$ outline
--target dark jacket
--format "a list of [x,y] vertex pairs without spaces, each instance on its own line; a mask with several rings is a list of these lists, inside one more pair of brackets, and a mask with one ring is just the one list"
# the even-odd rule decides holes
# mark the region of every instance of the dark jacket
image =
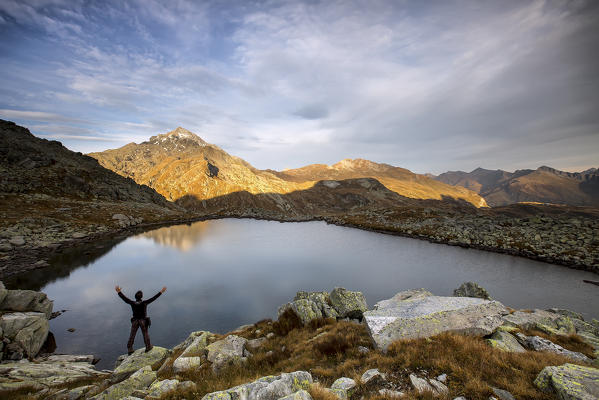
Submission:
[[122,292],[118,292],[119,297],[124,301],[131,306],[133,314],[133,319],[143,319],[147,318],[146,311],[148,303],[149,304],[158,298],[162,294],[159,292],[154,296],[146,300],[138,301],[133,301],[126,297]]

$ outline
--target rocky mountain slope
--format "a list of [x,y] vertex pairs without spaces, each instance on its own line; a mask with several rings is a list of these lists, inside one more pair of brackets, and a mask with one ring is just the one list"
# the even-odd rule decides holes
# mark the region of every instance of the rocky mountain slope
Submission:
[[137,184],[133,179],[121,176],[101,166],[91,157],[70,151],[59,142],[37,138],[26,129],[8,121],[0,120],[0,277],[16,272],[47,265],[46,261],[38,257],[37,251],[54,252],[67,243],[73,243],[134,225],[177,220],[185,215],[183,209],[167,200],[150,187]]
[[581,172],[573,173],[561,171],[549,167],[543,166],[535,170],[518,170],[512,173],[501,170],[489,170],[478,168],[470,172],[456,171],[449,171],[434,178],[438,181],[452,185],[465,187],[483,196],[490,206],[499,206],[522,202],[535,202],[581,206],[599,206],[599,172],[594,168]]
[[332,166],[317,164],[298,169],[281,172],[270,170],[258,170],[242,159],[230,155],[215,145],[209,144],[194,134],[182,128],[178,128],[171,132],[151,137],[149,141],[138,144],[132,143],[117,149],[91,154],[103,166],[124,176],[133,178],[137,183],[149,185],[170,200],[183,200],[188,207],[193,200],[202,201],[238,192],[246,192],[253,195],[270,193],[275,195],[310,189],[320,180],[339,180],[365,178],[374,178],[392,191],[406,198],[440,200],[444,198],[461,199],[471,203],[476,207],[487,206],[483,198],[467,189],[454,187],[411,172],[407,170],[364,160],[344,160]]

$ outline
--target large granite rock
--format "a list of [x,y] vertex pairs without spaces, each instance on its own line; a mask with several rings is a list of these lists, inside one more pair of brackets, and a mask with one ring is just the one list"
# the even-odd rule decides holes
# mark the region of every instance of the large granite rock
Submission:
[[502,324],[504,315],[508,314],[507,310],[500,302],[468,297],[448,297],[434,296],[429,292],[422,289],[400,292],[390,299],[378,302],[372,311],[364,312],[364,319],[373,340],[378,348],[385,351],[392,342],[400,339],[429,337],[446,331],[479,336],[489,335]]
[[491,299],[489,294],[487,290],[474,282],[463,282],[461,286],[453,291],[453,295],[457,297],[469,297],[480,298],[484,299],[489,300]]
[[278,376],[269,376],[263,377],[253,382],[234,387],[226,390],[207,394],[201,400],[234,400],[238,399],[257,400],[276,400],[288,396],[301,390],[306,390],[313,382],[311,374],[305,371],[297,371],[290,373],[284,373]]
[[488,340],[487,338],[487,343],[493,347],[497,348],[504,351],[511,352],[520,352],[518,353],[526,352],[526,350],[518,341],[515,337],[508,332],[497,330],[499,331],[494,332],[492,336]]
[[312,320],[317,319],[323,317],[322,312],[319,306],[314,302],[310,300],[306,299],[299,299],[285,304],[278,308],[278,317],[280,318],[285,312],[290,311],[296,315],[303,325],[308,324]]
[[545,367],[539,374],[534,382],[536,386],[544,392],[553,393],[561,400],[593,400],[599,398],[599,369],[571,364],[565,364],[560,366],[553,366]]
[[568,350],[548,340],[538,336],[526,336],[520,333],[515,335],[517,335],[518,339],[523,345],[532,350],[537,351],[544,351],[553,353],[561,355],[570,359],[574,361],[583,362],[592,362],[588,357],[581,353]]
[[[47,298],[45,293],[28,290],[8,290],[4,292],[4,297],[0,305],[0,310],[5,311],[30,312],[40,312],[45,314],[47,319],[49,319],[52,313],[53,306],[53,302]],[[0,292],[4,291],[0,289]],[[0,295],[2,298],[2,292]]]
[[245,354],[246,356],[245,346],[247,339],[234,335],[229,335],[224,339],[215,342],[206,347],[207,354],[207,358],[212,364],[213,371],[218,372],[228,365],[246,361]]
[[37,312],[12,312],[3,314],[0,318],[0,329],[5,337],[20,348],[30,358],[36,356],[47,338],[49,330],[49,325],[45,314]]
[[208,339],[213,335],[209,332],[202,332],[201,334],[193,338],[190,344],[186,346],[183,352],[179,357],[198,357],[204,355],[206,348],[208,344]]
[[339,314],[332,305],[329,293],[325,292],[310,292],[300,291],[296,293],[294,301],[301,300],[307,300],[312,301],[320,312],[321,316],[325,318],[335,318],[339,316]]
[[364,312],[368,310],[368,307],[364,296],[361,292],[355,291],[351,291],[339,287],[333,289],[330,294],[330,300],[332,305],[338,313],[340,317],[344,318],[361,319]]
[[64,361],[55,358],[55,359],[38,362],[29,362],[25,361],[4,363],[0,364],[0,398],[9,398],[14,391],[28,391],[36,392],[48,388],[69,385],[75,385],[80,382],[86,382],[92,379],[109,377],[108,373],[96,370],[94,366],[89,362],[80,362]]
[[334,382],[331,386],[330,391],[342,399],[349,399],[352,395],[354,391],[357,384],[353,379],[345,377],[341,377]]
[[195,370],[197,370],[201,366],[203,361],[201,357],[194,356],[190,357],[184,357],[180,356],[172,364],[174,374],[180,374]]
[[99,394],[90,398],[96,400],[118,400],[133,394],[136,390],[147,389],[151,383],[155,381],[157,377],[156,374],[148,364],[138,370],[122,382],[112,385]]
[[504,317],[506,325],[510,325],[524,329],[531,329],[536,328],[538,324],[540,324],[552,327],[557,328],[555,321],[561,315],[543,310],[536,309],[529,312],[525,311],[516,311]]
[[123,360],[113,372],[113,377],[116,382],[127,377],[133,373],[140,370],[148,365],[152,369],[158,369],[170,354],[170,350],[155,345],[150,352],[145,352],[145,348],[141,348],[137,350],[132,354],[125,357]]

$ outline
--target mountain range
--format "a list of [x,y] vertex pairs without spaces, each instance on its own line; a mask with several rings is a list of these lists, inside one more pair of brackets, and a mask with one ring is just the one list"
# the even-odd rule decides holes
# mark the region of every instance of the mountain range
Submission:
[[[290,210],[294,208],[311,208],[309,202],[316,201],[314,191],[350,188],[364,192],[382,189],[387,191],[384,197],[388,197],[398,204],[408,204],[411,199],[425,199],[438,200],[449,199],[468,202],[477,207],[487,206],[485,200],[475,192],[462,187],[449,185],[405,169],[360,159],[345,159],[333,165],[315,164],[301,168],[278,171],[257,169],[242,159],[229,154],[217,146],[208,143],[190,131],[180,127],[171,132],[154,136],[141,144],[130,143],[121,148],[88,154],[103,166],[125,177],[130,177],[140,184],[148,185],[171,201],[176,201],[188,208],[193,208],[200,203],[206,209],[208,200],[222,198],[241,206],[261,206],[264,201],[276,204],[283,210]],[[343,180],[373,178],[377,183],[363,181],[363,187],[355,183],[341,183]],[[281,195],[286,195],[285,201]]]
[[535,170],[529,169],[517,170],[513,173],[501,170],[490,170],[478,168],[470,172],[456,171],[449,171],[433,178],[439,181],[448,184],[467,188],[481,195],[490,206],[501,206],[521,202],[533,202],[582,206],[599,206],[599,172],[597,168],[593,168],[580,172],[564,172],[544,165]]

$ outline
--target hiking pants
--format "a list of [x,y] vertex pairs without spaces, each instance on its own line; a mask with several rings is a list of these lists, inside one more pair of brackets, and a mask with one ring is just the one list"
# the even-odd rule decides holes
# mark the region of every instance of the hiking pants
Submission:
[[133,345],[137,330],[140,327],[142,332],[145,346],[148,351],[151,347],[150,338],[148,332],[148,328],[146,319],[131,319],[131,330],[129,340],[127,346],[129,352],[133,351]]

